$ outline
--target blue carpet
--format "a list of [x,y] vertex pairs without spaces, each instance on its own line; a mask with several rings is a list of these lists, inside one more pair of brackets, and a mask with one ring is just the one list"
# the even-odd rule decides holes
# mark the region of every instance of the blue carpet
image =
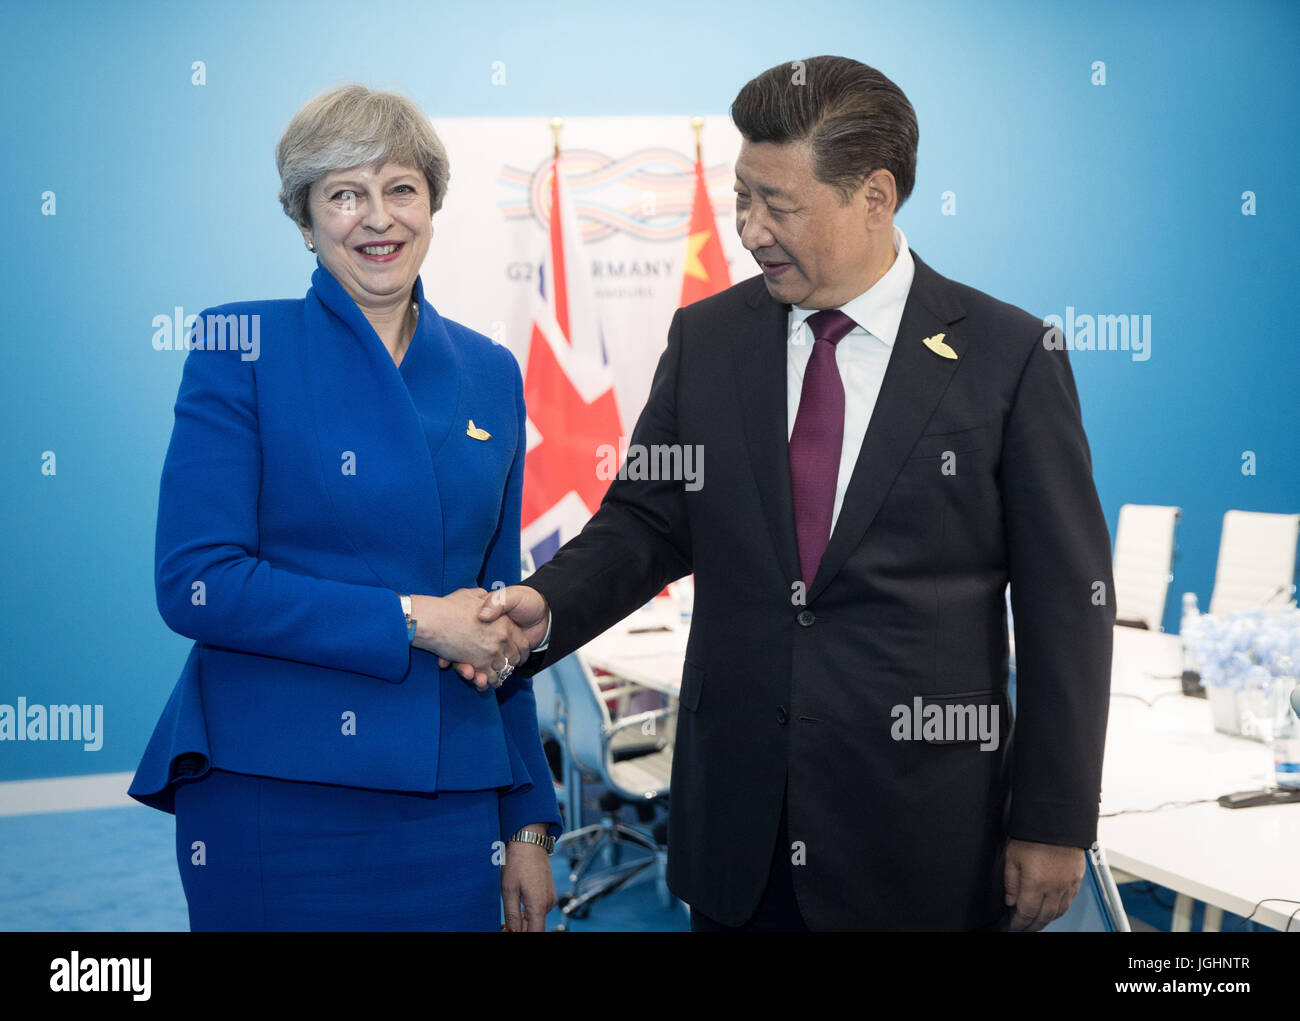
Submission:
[[125,807],[0,818],[0,929],[11,931],[151,931],[188,929],[188,915],[175,859],[173,816],[142,806]]
[[[141,806],[0,818],[0,931],[187,931],[188,917],[174,854],[174,817]],[[587,918],[571,920],[570,931],[688,931],[688,916],[680,904],[662,908],[654,882],[644,882],[596,903]],[[1174,892],[1144,882],[1120,886],[1127,913],[1168,932]],[[568,892],[568,860],[560,853],[553,861],[557,894]],[[1251,931],[1260,928],[1230,914],[1224,914],[1223,930]],[[585,792],[586,819],[597,819],[596,790]],[[1193,928],[1199,928],[1203,907],[1196,907]],[[552,927],[560,920],[558,910],[547,918]]]
[[[0,931],[188,931],[188,914],[174,853],[174,817],[143,806],[125,807],[0,818]],[[586,919],[572,921],[570,931],[609,931],[688,930],[690,925],[682,906],[667,910],[660,906],[653,881],[617,893],[595,905]],[[568,891],[568,860],[559,854],[553,861],[557,894]],[[558,910],[548,915],[548,926],[560,921]]]

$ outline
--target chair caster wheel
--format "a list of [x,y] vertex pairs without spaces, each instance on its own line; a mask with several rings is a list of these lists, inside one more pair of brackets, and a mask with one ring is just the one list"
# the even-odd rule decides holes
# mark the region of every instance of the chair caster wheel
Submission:
[[569,906],[575,899],[574,894],[564,894],[558,899],[557,906],[566,919],[585,919],[589,913],[589,906],[584,906],[568,911]]

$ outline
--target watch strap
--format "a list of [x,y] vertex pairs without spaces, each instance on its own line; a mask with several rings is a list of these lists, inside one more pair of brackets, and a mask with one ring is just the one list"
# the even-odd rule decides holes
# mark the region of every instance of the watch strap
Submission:
[[412,615],[412,603],[411,596],[399,593],[399,597],[408,635],[408,643],[413,643],[416,634],[417,626],[417,621]]
[[510,836],[509,841],[532,844],[542,847],[548,856],[553,854],[556,838],[549,835],[538,834],[530,830],[522,829]]

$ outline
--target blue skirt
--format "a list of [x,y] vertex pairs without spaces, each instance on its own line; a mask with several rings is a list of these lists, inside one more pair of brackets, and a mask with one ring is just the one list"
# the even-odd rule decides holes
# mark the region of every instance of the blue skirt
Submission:
[[203,779],[177,787],[175,798],[177,858],[193,931],[268,930],[499,931],[501,915],[499,855],[495,843],[501,839],[497,790],[430,794],[384,791],[282,780],[212,769]]

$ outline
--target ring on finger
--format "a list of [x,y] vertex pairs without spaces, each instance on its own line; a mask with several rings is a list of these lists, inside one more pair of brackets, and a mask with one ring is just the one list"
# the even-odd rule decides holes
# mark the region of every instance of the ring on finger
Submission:
[[513,671],[513,666],[511,665],[507,655],[505,664],[497,673],[497,684],[500,685],[508,678]]

